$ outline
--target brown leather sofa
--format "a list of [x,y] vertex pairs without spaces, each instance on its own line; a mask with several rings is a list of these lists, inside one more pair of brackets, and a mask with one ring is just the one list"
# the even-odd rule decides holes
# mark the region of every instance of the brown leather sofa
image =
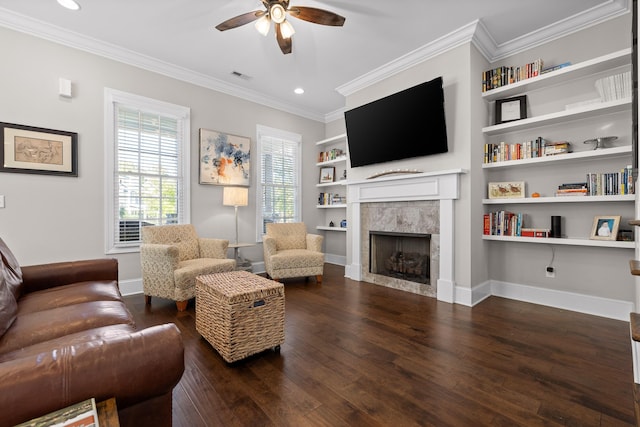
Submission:
[[172,391],[184,372],[184,348],[180,332],[174,324],[164,324],[137,331],[132,316],[123,302],[118,286],[118,265],[116,259],[99,259],[21,267],[0,238],[0,379],[0,426],[9,426],[32,419],[92,397],[99,401],[115,397],[121,426],[170,426],[172,422]]

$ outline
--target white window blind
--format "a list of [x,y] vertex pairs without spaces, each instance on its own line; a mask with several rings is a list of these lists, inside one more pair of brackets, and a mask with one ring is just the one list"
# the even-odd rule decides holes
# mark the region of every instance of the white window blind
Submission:
[[184,107],[167,108],[166,104],[144,98],[143,102],[138,102],[130,95],[122,99],[111,98],[112,121],[111,126],[113,130],[108,158],[113,161],[106,166],[111,175],[109,210],[107,245],[107,252],[138,247],[141,239],[141,226],[184,223],[189,221],[188,210],[188,166],[185,170],[185,163],[188,156],[188,108],[186,116]]
[[265,224],[271,222],[284,223],[297,222],[301,221],[300,208],[300,151],[301,139],[300,135],[260,126],[258,127],[259,179],[257,195],[258,199],[257,205],[259,210],[257,229],[259,242],[265,231]]

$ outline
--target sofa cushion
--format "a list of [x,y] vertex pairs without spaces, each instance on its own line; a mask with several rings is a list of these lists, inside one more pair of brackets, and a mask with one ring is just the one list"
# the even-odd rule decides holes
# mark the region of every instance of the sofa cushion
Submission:
[[15,298],[13,294],[7,285],[7,281],[0,270],[0,336],[1,338],[13,323],[16,317],[17,310],[17,306]]
[[0,237],[0,268],[4,273],[6,283],[16,300],[19,298],[21,285],[22,285],[22,272],[19,263],[11,251]]
[[195,277],[202,275],[233,271],[236,265],[235,260],[231,259],[197,258],[199,259],[188,260],[180,262],[179,267],[174,272],[174,279],[176,290],[182,289],[193,288],[193,292],[195,292]]
[[121,301],[122,299],[116,281],[93,281],[89,282],[81,282],[60,286],[26,294],[18,300],[18,311],[19,315],[87,302],[94,301]]
[[122,301],[92,301],[30,313],[17,316],[12,326],[0,339],[0,353],[4,353],[49,340],[61,337],[65,335],[109,325],[124,324],[134,325],[133,318]]
[[103,340],[108,340],[129,335],[136,330],[133,326],[126,324],[110,325],[66,335],[32,345],[20,348],[6,353],[0,354],[0,363],[20,358],[34,356],[42,353],[46,353],[65,346],[69,346],[73,347],[87,342]]
[[322,268],[324,263],[324,254],[320,252],[310,251],[303,249],[293,249],[281,251],[271,257],[271,262],[273,270],[275,270],[309,268]]

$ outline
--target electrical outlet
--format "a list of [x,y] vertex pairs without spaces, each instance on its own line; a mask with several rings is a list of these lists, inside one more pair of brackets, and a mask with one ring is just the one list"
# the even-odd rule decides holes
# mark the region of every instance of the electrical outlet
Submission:
[[549,278],[555,278],[555,268],[551,266],[547,266],[546,269],[546,277]]
[[0,208],[5,208],[5,197],[4,195],[0,195]]

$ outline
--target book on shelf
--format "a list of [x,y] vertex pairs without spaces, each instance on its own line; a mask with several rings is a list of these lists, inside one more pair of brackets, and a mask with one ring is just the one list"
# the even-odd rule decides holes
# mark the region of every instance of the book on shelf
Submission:
[[545,74],[549,72],[555,71],[569,66],[571,65],[571,62],[567,62],[553,66],[547,67],[542,69],[541,74]]
[[483,215],[483,234],[488,235],[515,236],[519,236],[521,232],[523,221],[523,214],[502,210],[504,211],[491,212]]
[[482,92],[498,88],[540,75],[542,73],[543,65],[542,59],[538,59],[533,62],[520,66],[512,67],[503,66],[484,71],[482,73]]
[[571,152],[571,143],[567,141],[561,141],[557,142],[544,142],[543,155],[546,156],[569,153]]
[[549,237],[550,230],[549,229],[527,228],[523,228],[521,231],[521,237],[526,237],[545,238]]
[[318,163],[321,163],[329,161],[338,159],[346,156],[345,152],[341,149],[335,148],[334,149],[327,151],[320,152],[318,156]]
[[588,195],[593,196],[616,195],[622,195],[635,194],[632,172],[632,166],[629,165],[617,172],[601,173],[586,173],[587,191]]
[[566,183],[559,185],[556,191],[556,196],[584,196],[588,195],[588,186],[587,182],[580,182],[578,183]]
[[600,97],[601,101],[606,102],[630,98],[632,95],[633,87],[631,75],[631,71],[625,72],[599,79],[595,83],[595,87]]
[[346,204],[346,197],[336,193],[332,193],[320,192],[318,199],[318,205],[324,206],[327,205],[331,205]]

